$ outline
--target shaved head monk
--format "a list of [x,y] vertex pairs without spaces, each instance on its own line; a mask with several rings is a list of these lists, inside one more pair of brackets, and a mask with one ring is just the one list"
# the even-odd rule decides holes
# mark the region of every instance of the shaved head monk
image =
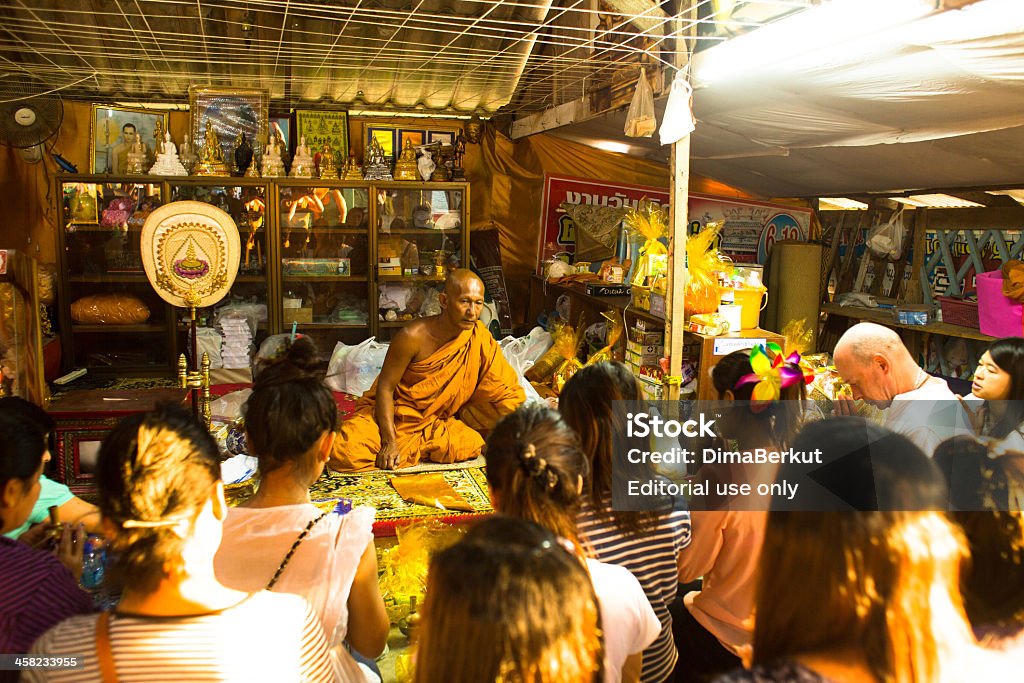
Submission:
[[380,375],[369,391],[357,403],[353,415],[342,423],[329,464],[336,471],[355,471],[373,468],[392,469],[412,466],[423,460],[441,463],[459,462],[479,455],[485,442],[481,432],[491,430],[498,420],[525,401],[525,394],[512,367],[506,361],[500,347],[479,319],[484,302],[484,283],[468,269],[451,270],[439,298],[442,313],[410,322],[395,335],[386,355]]

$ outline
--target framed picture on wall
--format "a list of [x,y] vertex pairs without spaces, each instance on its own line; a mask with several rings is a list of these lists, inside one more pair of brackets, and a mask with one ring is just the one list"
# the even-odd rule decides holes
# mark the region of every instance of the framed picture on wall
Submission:
[[455,139],[455,133],[452,131],[432,131],[434,130],[428,132],[428,136],[427,140],[428,144],[437,143],[444,145],[453,146]]
[[407,141],[411,141],[413,147],[417,147],[426,144],[426,132],[422,130],[417,130],[401,129],[398,133],[398,140],[397,153],[400,154],[405,147]]
[[287,116],[273,116],[269,118],[270,124],[269,129],[271,133],[275,132],[275,124],[280,131],[284,141],[284,149],[291,150],[293,145],[290,135],[291,127],[291,119]]
[[384,155],[394,161],[395,157],[395,142],[396,130],[389,127],[374,127],[366,126],[366,145],[365,149],[368,150],[372,140],[376,140],[381,146],[384,152]]
[[240,134],[244,134],[255,152],[259,152],[267,138],[269,127],[269,92],[264,89],[240,89],[202,86],[191,86],[189,90],[190,110],[190,131],[198,149],[202,145],[208,121],[213,128],[222,147],[225,160],[233,160],[236,143]]
[[97,104],[92,104],[91,110],[89,171],[95,173],[124,174],[127,163],[127,154],[138,138],[146,145],[149,157],[154,155],[154,137],[158,124],[161,130],[166,131],[168,124],[168,113],[143,109]]
[[347,111],[296,110],[296,120],[295,141],[297,146],[304,136],[312,154],[322,150],[324,144],[330,145],[340,165],[343,165],[343,160],[347,158],[349,152]]

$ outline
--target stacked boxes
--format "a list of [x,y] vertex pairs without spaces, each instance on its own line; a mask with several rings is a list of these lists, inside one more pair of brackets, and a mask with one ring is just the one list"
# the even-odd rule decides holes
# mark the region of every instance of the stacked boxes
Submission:
[[639,380],[644,396],[648,400],[661,400],[663,395],[662,374],[660,361],[664,354],[664,329],[646,320],[637,319],[632,327],[627,330],[626,352],[625,361]]

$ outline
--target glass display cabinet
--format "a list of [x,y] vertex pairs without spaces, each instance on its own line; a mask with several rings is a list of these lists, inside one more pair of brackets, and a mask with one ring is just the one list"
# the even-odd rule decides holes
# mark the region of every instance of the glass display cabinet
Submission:
[[468,186],[464,183],[437,182],[425,183],[392,182],[374,185],[376,255],[375,272],[377,284],[376,336],[387,341],[396,329],[411,320],[441,312],[438,300],[447,273],[453,268],[468,267]]
[[[204,202],[221,208],[233,218],[238,228],[241,246],[238,274],[228,295],[213,307],[196,310],[200,327],[213,327],[218,313],[229,308],[238,311],[256,325],[254,341],[257,346],[268,335],[272,321],[271,288],[269,272],[273,259],[267,248],[273,248],[267,234],[271,230],[268,219],[267,202],[270,194],[264,181],[238,178],[195,177],[178,178],[167,178],[169,201],[191,200]],[[187,349],[188,310],[176,309],[179,348]]]
[[140,235],[149,212],[168,201],[197,200],[223,208],[236,221],[241,239],[240,269],[229,295],[216,306],[196,312],[200,327],[214,327],[216,314],[229,306],[256,324],[255,345],[270,334],[288,332],[293,326],[314,340],[323,359],[329,358],[337,341],[353,345],[373,335],[387,342],[397,328],[416,318],[437,313],[445,275],[453,268],[469,266],[469,187],[467,182],[352,182],[336,180],[78,175],[59,174],[59,276],[60,323],[65,372],[79,367],[119,374],[174,374],[178,353],[187,348],[188,311],[165,304],[150,286],[140,259]]
[[65,369],[84,368],[100,373],[145,374],[171,367],[173,356],[172,310],[153,290],[144,273],[140,252],[140,237],[143,224],[151,211],[164,203],[164,187],[158,178],[113,179],[108,176],[58,176],[59,202],[58,251],[61,343]]
[[294,324],[297,330],[313,339],[321,356],[328,360],[337,341],[354,344],[368,337],[370,310],[370,281],[369,185],[304,179],[277,181],[277,204],[278,248],[280,256],[280,320],[284,331],[289,331]]

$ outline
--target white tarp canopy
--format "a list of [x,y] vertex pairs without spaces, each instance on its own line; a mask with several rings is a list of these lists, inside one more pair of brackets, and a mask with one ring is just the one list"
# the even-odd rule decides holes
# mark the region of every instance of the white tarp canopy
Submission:
[[799,42],[776,46],[784,56],[750,60],[743,76],[700,84],[701,70],[725,44],[699,54],[693,62],[697,78],[694,102],[699,125],[691,143],[692,167],[697,172],[770,196],[806,196],[933,187],[992,186],[1024,182],[1024,3],[1018,0],[983,0],[960,10],[943,11],[887,29],[831,42],[827,26],[804,52]]

